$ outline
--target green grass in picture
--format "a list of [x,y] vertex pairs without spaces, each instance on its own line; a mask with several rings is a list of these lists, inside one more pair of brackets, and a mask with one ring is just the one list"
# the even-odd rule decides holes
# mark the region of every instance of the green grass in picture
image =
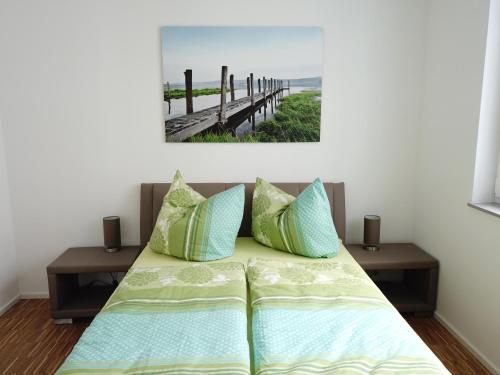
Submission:
[[319,142],[320,135],[321,101],[318,100],[320,93],[316,91],[309,91],[295,94],[285,97],[279,107],[279,111],[270,119],[262,122],[258,125],[256,135],[259,142]]
[[229,133],[218,134],[212,133],[201,135],[195,135],[186,140],[189,142],[198,143],[253,143],[258,142],[257,138],[250,135],[246,135],[239,138],[233,136]]
[[[193,96],[194,97],[205,95],[209,95],[220,94],[220,88],[205,88],[203,89],[194,89],[192,90]],[[171,89],[170,91],[170,95],[169,95],[171,99],[176,99],[185,98],[186,92],[186,90],[182,89]],[[167,90],[164,90],[164,95],[166,98],[168,97]]]
[[290,95],[284,98],[279,106],[279,110],[271,119],[264,121],[257,125],[256,131],[256,135],[246,135],[240,138],[235,137],[228,133],[222,134],[212,134],[196,135],[188,139],[189,142],[245,143],[246,142],[316,142],[320,140],[320,131],[321,101],[319,100],[320,92],[316,91],[308,91]]

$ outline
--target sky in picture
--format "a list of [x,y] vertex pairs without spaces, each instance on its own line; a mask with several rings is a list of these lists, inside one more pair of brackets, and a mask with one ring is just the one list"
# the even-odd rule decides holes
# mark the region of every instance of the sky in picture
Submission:
[[252,72],[257,77],[265,76],[286,79],[291,79],[317,77],[322,75],[322,60],[323,40],[321,28],[317,27],[187,27],[168,26],[161,28],[162,44],[162,65],[164,82],[177,83],[184,83],[184,70],[193,69],[193,82],[203,82],[220,80],[221,65],[228,65],[228,74],[234,74],[236,80],[245,79]]

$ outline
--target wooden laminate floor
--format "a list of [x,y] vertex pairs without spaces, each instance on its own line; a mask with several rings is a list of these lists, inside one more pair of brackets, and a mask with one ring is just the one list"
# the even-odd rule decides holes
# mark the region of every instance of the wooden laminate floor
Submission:
[[[54,325],[50,317],[48,300],[23,300],[17,304],[0,317],[0,374],[53,374],[63,361],[88,325],[90,321],[82,321],[69,325]],[[408,322],[454,375],[477,375],[490,374],[482,364],[462,345],[434,318],[422,318],[406,317]]]

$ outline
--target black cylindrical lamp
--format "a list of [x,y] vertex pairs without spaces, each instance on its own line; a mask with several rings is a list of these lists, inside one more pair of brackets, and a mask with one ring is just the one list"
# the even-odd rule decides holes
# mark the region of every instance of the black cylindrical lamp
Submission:
[[103,228],[105,251],[108,252],[114,252],[120,249],[121,245],[120,217],[116,216],[109,216],[103,218]]
[[381,220],[380,216],[376,215],[366,215],[364,218],[364,243],[363,248],[368,251],[375,251],[379,250],[380,246],[380,226]]

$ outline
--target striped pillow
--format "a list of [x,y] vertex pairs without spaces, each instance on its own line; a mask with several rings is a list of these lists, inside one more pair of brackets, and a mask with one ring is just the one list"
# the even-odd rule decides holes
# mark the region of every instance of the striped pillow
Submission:
[[187,185],[184,181],[179,171],[177,171],[168,193],[166,194],[154,229],[149,242],[149,247],[155,252],[195,261],[209,261],[223,258],[233,255],[235,242],[242,218],[244,205],[244,185],[239,185],[215,195],[207,199]]
[[296,198],[257,177],[253,198],[252,215],[252,234],[257,241],[267,246],[280,250],[313,258],[337,256],[339,248],[339,239],[335,229],[330,209],[330,204],[323,185],[318,178],[310,185]]

